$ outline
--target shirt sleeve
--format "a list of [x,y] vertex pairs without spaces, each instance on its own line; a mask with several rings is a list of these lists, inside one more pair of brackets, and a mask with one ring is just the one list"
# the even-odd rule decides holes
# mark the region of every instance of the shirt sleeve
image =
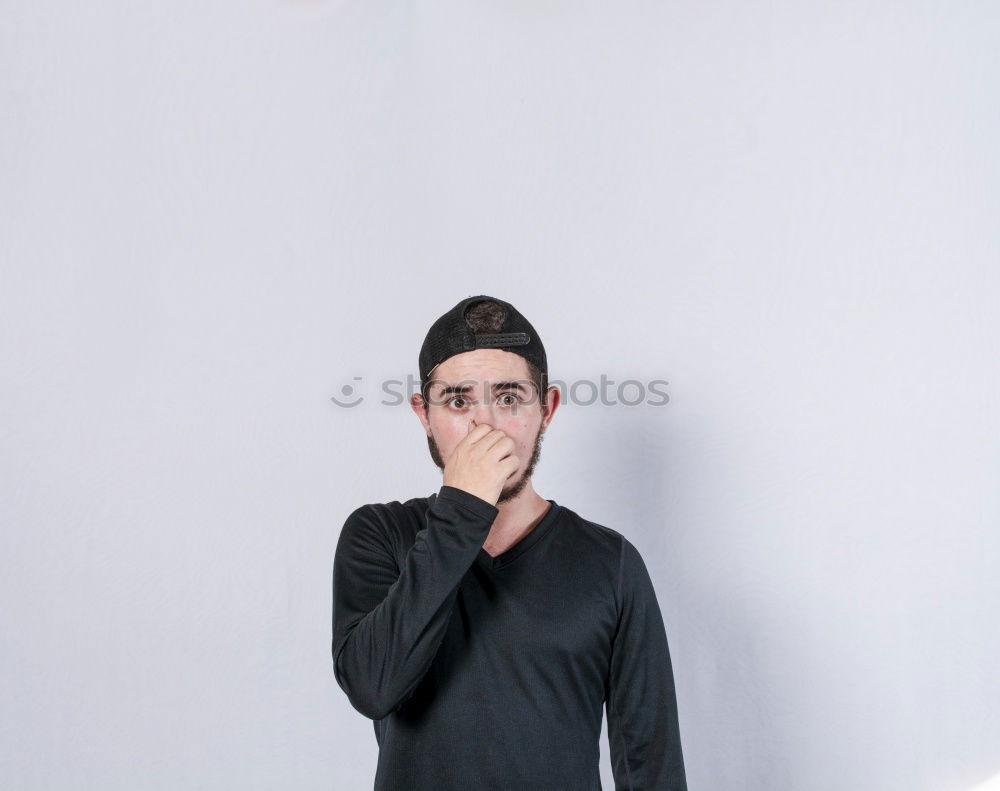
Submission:
[[485,542],[499,509],[473,494],[454,487],[443,486],[426,512],[426,519],[399,569],[377,510],[363,505],[348,516],[338,540],[333,566],[332,660],[335,678],[355,709],[373,720],[382,719],[401,705],[412,693],[429,668],[445,634],[459,584]]
[[637,549],[623,535],[619,568],[619,621],[613,641],[609,672],[605,690],[609,746],[616,791],[686,791],[687,787],[680,737],[676,695],[666,633],[653,585],[643,560]]

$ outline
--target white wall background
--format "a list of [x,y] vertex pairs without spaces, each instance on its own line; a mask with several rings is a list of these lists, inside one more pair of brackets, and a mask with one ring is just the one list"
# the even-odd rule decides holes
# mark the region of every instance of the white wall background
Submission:
[[[0,10],[0,283],[2,647],[0,654],[0,784],[6,789],[370,789],[376,760],[374,732],[335,685],[329,652],[331,559],[343,518],[360,503],[429,495],[441,483],[414,415],[376,402],[378,381],[416,375],[418,346],[431,321],[466,295],[486,292],[514,302],[543,334],[555,378],[668,379],[667,407],[561,407],[535,475],[537,491],[629,536],[653,573],[673,653],[691,791],[966,791],[1000,772],[1000,488],[1000,6],[986,2],[417,2],[286,0],[63,3],[7,0]],[[328,398],[352,381],[368,399],[355,409],[336,409]]]

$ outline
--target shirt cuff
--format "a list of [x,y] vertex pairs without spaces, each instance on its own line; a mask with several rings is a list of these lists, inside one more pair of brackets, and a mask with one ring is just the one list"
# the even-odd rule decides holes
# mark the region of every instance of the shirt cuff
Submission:
[[485,500],[462,489],[442,484],[438,494],[438,499],[444,499],[457,504],[472,512],[477,516],[492,523],[499,513],[499,509]]

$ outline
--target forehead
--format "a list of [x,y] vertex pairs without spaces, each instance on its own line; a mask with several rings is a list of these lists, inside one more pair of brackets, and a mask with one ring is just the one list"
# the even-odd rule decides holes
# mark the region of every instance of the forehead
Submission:
[[430,374],[434,387],[466,383],[478,388],[486,381],[493,383],[503,381],[523,380],[531,381],[527,361],[521,356],[501,349],[478,349],[452,356],[442,363]]

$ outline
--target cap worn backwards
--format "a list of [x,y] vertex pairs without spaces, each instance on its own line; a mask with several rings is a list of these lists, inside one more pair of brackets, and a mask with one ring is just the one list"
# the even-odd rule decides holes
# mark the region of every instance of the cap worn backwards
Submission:
[[[527,319],[508,302],[485,295],[478,295],[465,298],[434,322],[424,339],[419,355],[419,371],[422,384],[426,384],[434,368],[446,359],[458,354],[480,348],[497,348],[520,355],[537,367],[543,376],[547,377],[547,363],[545,350],[537,333]],[[502,309],[502,320],[493,332],[475,332],[468,320],[469,311],[482,302],[494,302]]]

